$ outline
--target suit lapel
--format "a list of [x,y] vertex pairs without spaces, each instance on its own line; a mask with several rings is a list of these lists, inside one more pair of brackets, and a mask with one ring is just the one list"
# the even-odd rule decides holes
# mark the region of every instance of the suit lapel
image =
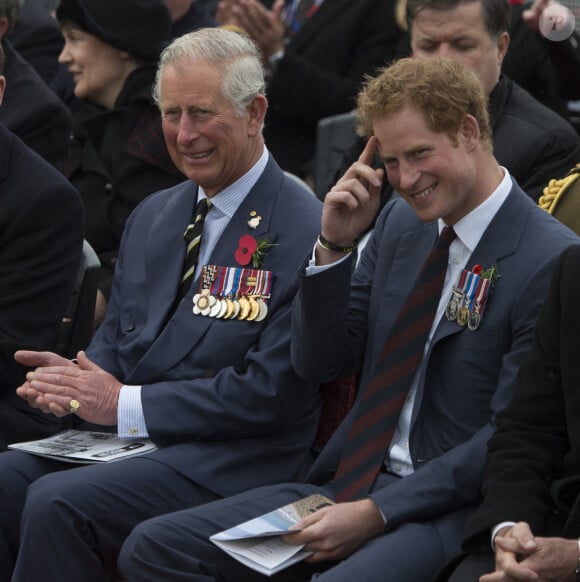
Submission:
[[[516,186],[514,186],[504,203],[500,208],[484,233],[466,265],[466,270],[471,270],[476,265],[481,265],[484,270],[497,265],[501,274],[501,261],[517,252],[523,229],[525,225],[530,208],[525,199],[526,195]],[[443,315],[436,329],[426,357],[429,358],[434,347],[437,343],[452,335],[460,333],[477,333],[448,320]],[[421,370],[412,418],[412,427],[415,422],[421,405],[428,363]],[[502,292],[500,279],[497,292]],[[487,300],[493,302],[493,292]]]
[[[529,205],[524,204],[520,195],[521,191],[517,187],[513,187],[509,195],[492,220],[466,265],[465,269],[470,270],[476,265],[481,265],[483,269],[499,265],[501,261],[517,251],[529,210]],[[443,317],[433,337],[432,346],[437,342],[448,336],[466,329]]]
[[[270,159],[265,171],[242,203],[224,231],[210,257],[209,264],[224,266],[238,266],[234,256],[241,235],[248,234],[258,237],[267,234],[273,206],[282,181],[284,177],[277,164]],[[191,291],[184,299],[141,360],[133,370],[131,376],[138,373],[139,377],[156,377],[174,366],[186,356],[205,335],[210,327],[217,321],[213,318],[196,316],[192,313]],[[163,247],[155,237],[150,237],[153,256],[149,266],[152,270],[149,276],[155,277],[162,273],[172,282],[161,286],[160,295],[151,298],[149,313],[160,324],[175,296],[184,257],[184,250],[180,250],[176,259],[177,267],[172,262],[168,271],[167,264],[167,253],[171,254],[176,246],[181,249],[175,237],[180,239],[191,214],[194,199],[189,193],[191,199],[188,205],[183,201],[168,213],[163,223],[170,224],[167,219],[177,220],[180,229],[171,227],[172,235],[165,235]],[[252,210],[262,217],[258,227],[254,230],[247,224]],[[199,277],[192,284],[192,289],[198,289]],[[180,211],[185,216],[178,216]],[[160,304],[165,307],[160,310]]]

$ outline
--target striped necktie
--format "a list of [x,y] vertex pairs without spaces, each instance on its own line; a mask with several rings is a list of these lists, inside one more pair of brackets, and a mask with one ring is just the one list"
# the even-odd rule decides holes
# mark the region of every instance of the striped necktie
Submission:
[[335,478],[334,489],[337,501],[347,501],[367,495],[379,472],[397,426],[402,407],[415,374],[422,360],[426,344],[440,300],[449,258],[449,246],[457,236],[452,228],[445,227],[424,264],[412,290],[404,304],[382,349],[370,379],[359,399],[350,431]]
[[184,237],[187,246],[182,278],[179,289],[179,299],[183,298],[186,294],[191,286],[199,255],[202,234],[205,218],[211,206],[209,198],[205,198],[198,203],[191,222],[187,227],[184,233]]

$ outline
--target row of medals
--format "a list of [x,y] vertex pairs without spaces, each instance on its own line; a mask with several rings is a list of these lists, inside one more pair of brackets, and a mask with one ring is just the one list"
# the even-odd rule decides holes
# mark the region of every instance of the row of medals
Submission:
[[204,289],[193,296],[193,314],[200,315],[220,319],[232,319],[260,322],[265,318],[268,312],[268,308],[265,299],[260,296],[248,295],[232,298],[221,298],[211,295],[209,289]]
[[446,308],[445,313],[448,320],[452,322],[455,321],[462,327],[466,326],[471,331],[475,331],[479,328],[487,295],[481,303],[478,299],[470,300],[465,297],[465,292],[456,286],[454,286],[452,292],[452,296]]

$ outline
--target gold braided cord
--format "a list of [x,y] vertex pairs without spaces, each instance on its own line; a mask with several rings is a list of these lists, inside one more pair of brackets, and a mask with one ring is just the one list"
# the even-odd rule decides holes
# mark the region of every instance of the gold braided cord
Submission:
[[553,214],[560,199],[569,186],[575,182],[580,175],[580,164],[577,164],[575,168],[566,176],[560,179],[551,179],[546,187],[544,188],[543,193],[538,202],[539,207],[551,214]]

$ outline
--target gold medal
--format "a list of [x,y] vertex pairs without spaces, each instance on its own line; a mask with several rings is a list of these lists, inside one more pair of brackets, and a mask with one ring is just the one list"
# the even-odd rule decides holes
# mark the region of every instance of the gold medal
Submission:
[[468,322],[470,313],[468,307],[461,307],[458,312],[457,317],[457,322],[461,327],[465,326]]
[[245,320],[248,316],[250,313],[250,304],[248,300],[245,296],[241,296],[239,300],[240,307],[240,311],[238,317],[239,320]]
[[260,307],[258,303],[253,296],[249,296],[248,299],[250,306],[250,312],[247,318],[248,321],[255,321],[258,316],[260,311]]
[[240,305],[237,299],[233,299],[235,300],[232,300],[233,307],[233,311],[230,317],[230,319],[236,319],[240,312]]
[[228,299],[225,300],[227,305],[225,313],[223,316],[224,319],[230,319],[232,314],[234,310],[234,305],[232,300],[228,298]]

